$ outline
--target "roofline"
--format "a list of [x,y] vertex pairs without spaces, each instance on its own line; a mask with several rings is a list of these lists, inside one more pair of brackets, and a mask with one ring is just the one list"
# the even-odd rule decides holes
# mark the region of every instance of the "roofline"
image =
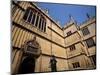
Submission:
[[[96,18],[94,17],[88,20],[84,23],[79,26],[80,28],[81,29],[90,25],[94,23],[96,23]],[[87,24],[85,23],[88,22]],[[90,23],[90,21],[91,21],[91,22]]]
[[66,25],[66,27],[63,27],[63,31],[64,30],[72,26],[73,24],[77,29],[77,31],[79,26],[73,22],[70,24]]

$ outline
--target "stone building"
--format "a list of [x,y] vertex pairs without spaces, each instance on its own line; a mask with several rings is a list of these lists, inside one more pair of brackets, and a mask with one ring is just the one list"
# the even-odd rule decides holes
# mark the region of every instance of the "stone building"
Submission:
[[[12,41],[12,51],[11,58],[12,56],[11,65],[12,74],[21,73],[25,73],[26,70],[26,74],[27,73],[42,72],[51,72],[50,61],[50,60],[53,54],[55,56],[57,63],[56,68],[57,66],[57,71],[62,71],[82,69],[92,69],[96,68],[96,62],[95,39],[96,36],[95,31],[95,26],[96,21],[95,18],[92,18],[79,27],[72,18],[71,18],[70,22],[65,25],[65,27],[62,27],[55,21],[49,16],[48,11],[45,11],[40,8],[33,2],[22,1],[14,2],[13,0],[12,5],[12,12],[11,16],[12,22],[12,27],[11,31],[12,33],[11,37]],[[87,41],[91,38],[92,38],[91,42]],[[83,28],[87,28],[90,30],[85,29]],[[88,48],[88,44],[90,44],[89,46]],[[27,69],[28,70],[30,71],[27,72]],[[85,36],[86,35],[88,36]],[[27,64],[29,65],[26,65]]]
[[80,26],[80,30],[82,38],[82,42],[84,43],[86,49],[86,53],[87,55],[90,59],[92,63],[92,67],[93,65],[95,68],[96,64],[96,29],[95,31],[96,27],[96,20],[93,16],[93,18],[91,18]]

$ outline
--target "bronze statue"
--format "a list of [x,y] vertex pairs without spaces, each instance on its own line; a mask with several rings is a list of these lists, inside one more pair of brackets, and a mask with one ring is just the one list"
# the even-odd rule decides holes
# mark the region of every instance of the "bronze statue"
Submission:
[[56,72],[57,70],[57,66],[56,68],[57,61],[54,55],[53,54],[50,60],[50,64],[51,70],[52,72]]

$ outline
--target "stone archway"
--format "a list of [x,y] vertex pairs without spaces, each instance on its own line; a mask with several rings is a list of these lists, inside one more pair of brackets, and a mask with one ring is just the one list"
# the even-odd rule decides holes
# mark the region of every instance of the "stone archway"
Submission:
[[[36,41],[36,37],[34,37],[32,40],[29,40],[25,42],[24,46],[23,46],[23,51],[24,51],[24,53],[22,59],[23,59],[20,65],[19,70],[18,72],[20,74],[34,73],[35,72],[35,63],[36,63],[36,59],[40,56],[41,53],[41,49],[39,43]],[[23,59],[24,58],[24,59]]]

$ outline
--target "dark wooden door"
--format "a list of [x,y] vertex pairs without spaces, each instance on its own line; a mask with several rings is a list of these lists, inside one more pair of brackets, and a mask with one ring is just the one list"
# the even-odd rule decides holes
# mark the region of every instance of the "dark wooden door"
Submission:
[[34,73],[35,69],[35,59],[31,57],[26,57],[21,64],[19,70],[19,74],[23,74]]

